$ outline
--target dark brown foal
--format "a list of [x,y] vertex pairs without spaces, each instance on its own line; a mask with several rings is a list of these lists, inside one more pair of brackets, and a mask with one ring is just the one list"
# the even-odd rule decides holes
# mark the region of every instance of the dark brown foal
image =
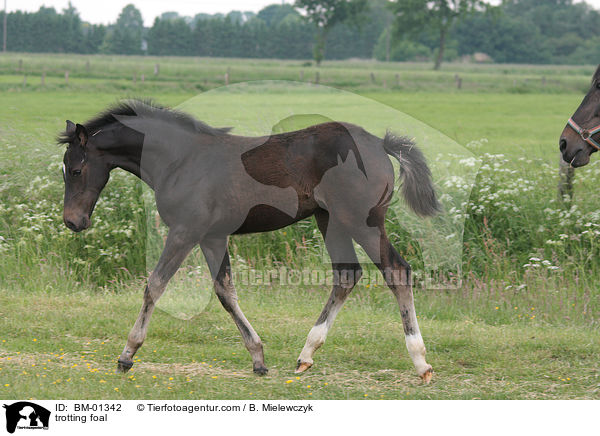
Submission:
[[142,307],[118,361],[118,369],[125,371],[132,367],[134,356],[146,337],[149,321],[155,306],[170,280],[193,247],[199,244],[209,266],[217,297],[235,323],[252,358],[254,371],[259,374],[267,373],[261,340],[241,310],[233,283],[227,244],[229,235],[276,230],[314,214],[329,253],[334,274],[333,288],[324,309],[311,330],[297,362],[296,372],[303,372],[312,365],[314,352],[323,344],[337,314],[361,275],[361,267],[354,250],[353,241],[361,245],[383,274],[399,305],[409,353],[420,376],[428,382],[433,371],[425,360],[425,347],[418,327],[413,300],[410,267],[391,245],[385,231],[385,214],[393,193],[394,171],[389,155],[399,160],[405,201],[419,216],[432,216],[439,208],[429,170],[422,154],[410,140],[389,135],[381,139],[352,124],[329,122],[297,131],[264,137],[231,136],[226,129],[213,128],[185,114],[148,103],[134,100],[109,109],[84,125],[69,122],[59,141],[68,145],[64,158],[65,197],[64,206],[64,223],[75,232],[90,226],[92,211],[112,169],[119,167],[139,176],[155,191],[157,208],[169,231],[162,255],[146,286]]

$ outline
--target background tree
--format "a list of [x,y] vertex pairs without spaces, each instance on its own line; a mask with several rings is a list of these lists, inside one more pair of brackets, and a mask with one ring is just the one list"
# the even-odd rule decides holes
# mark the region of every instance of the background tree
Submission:
[[483,12],[478,12],[457,23],[450,36],[457,41],[460,55],[468,55],[477,52],[482,52],[491,56],[495,62],[506,63],[510,62],[521,63],[543,63],[552,57],[548,43],[548,38],[543,36],[538,27],[525,17],[508,15],[504,9],[496,8],[489,8]]
[[306,13],[306,19],[316,26],[316,39],[314,49],[314,58],[318,66],[324,57],[326,39],[329,32],[337,23],[348,22],[357,22],[360,16],[365,10],[367,6],[366,0],[296,0],[295,7],[302,10]]
[[83,41],[81,40],[82,26],[82,22],[77,11],[69,1],[67,8],[63,9],[62,17],[58,19],[64,23],[62,31],[64,35],[63,45],[66,52],[76,52],[74,53],[82,52]]
[[94,54],[99,53],[100,49],[104,40],[106,36],[106,28],[103,24],[97,25],[90,24],[85,22],[82,26],[83,36],[81,48],[81,53],[90,54]]
[[443,60],[448,34],[454,25],[461,19],[466,17],[468,13],[473,11],[484,4],[482,0],[398,0],[390,6],[395,16],[394,31],[394,35],[398,39],[408,34],[415,35],[426,29],[438,32],[438,48],[434,66],[435,71],[439,69]]
[[131,3],[124,7],[117,20],[111,32],[107,36],[102,47],[102,51],[113,54],[142,54],[142,48],[143,20],[139,10]]
[[177,12],[169,11],[167,12],[163,12],[160,16],[160,20],[171,20],[181,18]]
[[153,26],[148,32],[147,38],[148,48],[148,53],[153,55],[190,56],[194,54],[192,31],[183,18],[172,18],[160,19],[157,17],[154,22]]
[[387,27],[391,14],[387,8],[388,0],[368,0],[368,7],[360,13],[360,18],[342,22],[333,26],[327,37],[326,59],[346,59],[355,57],[362,58],[372,58],[374,47],[383,30]]
[[258,12],[257,17],[263,20],[267,26],[275,25],[281,22],[287,15],[291,14],[295,15],[299,15],[292,5],[288,4],[273,4],[265,7]]

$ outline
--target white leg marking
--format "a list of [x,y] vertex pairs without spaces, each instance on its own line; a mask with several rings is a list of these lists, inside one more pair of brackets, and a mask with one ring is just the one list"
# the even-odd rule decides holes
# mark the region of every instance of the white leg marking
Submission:
[[304,347],[299,357],[300,362],[313,363],[312,357],[314,353],[325,341],[329,328],[327,321],[320,324],[313,326],[309,333]]
[[406,335],[406,345],[410,356],[419,375],[421,375],[428,371],[431,368],[429,364],[426,363],[425,357],[426,349],[420,332],[415,333],[417,334]]

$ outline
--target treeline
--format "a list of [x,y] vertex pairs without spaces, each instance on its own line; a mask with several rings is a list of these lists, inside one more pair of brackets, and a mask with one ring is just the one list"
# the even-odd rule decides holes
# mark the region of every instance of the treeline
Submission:
[[311,48],[312,44],[312,28],[300,19],[292,19],[282,20],[276,23],[270,23],[257,17],[251,17],[244,22],[229,15],[225,17],[199,18],[189,25],[183,18],[161,19],[157,18],[147,34],[147,53],[153,55],[204,56],[225,57],[272,58],[287,58],[306,59],[312,56]]
[[[7,20],[8,40],[7,47],[8,51],[37,52],[125,54],[145,54],[153,55],[307,59],[312,58],[315,29],[289,4],[267,6],[258,13],[233,11],[226,15],[199,14],[192,18],[179,16],[175,13],[165,13],[155,20],[152,28],[144,28],[141,13],[132,5],[125,6],[114,26],[92,25],[82,22],[73,6],[58,13],[52,8],[43,7],[36,13],[13,12],[8,14]],[[343,24],[332,30],[328,44],[327,59],[371,58],[374,46],[385,24],[387,11],[383,7],[386,1],[379,1],[369,13],[369,17],[359,29]],[[0,34],[2,31],[2,13],[0,13]]]
[[[256,14],[233,12],[225,16],[198,16],[191,20],[178,17],[157,18],[147,34],[147,54],[156,55],[208,56],[223,57],[309,59],[313,56],[313,47],[315,30],[290,4],[268,6]],[[326,55],[328,59],[371,58],[373,54],[373,48],[385,24],[386,16],[385,1],[376,1],[367,13],[367,19],[357,28],[347,24],[336,26],[329,35]]]
[[500,8],[477,13],[458,23],[451,36],[451,43],[456,55],[462,55],[477,52],[488,53],[496,62],[529,63],[586,64],[597,64],[600,57],[600,12],[584,2],[574,4],[571,0],[505,0]]
[[[82,21],[76,9],[70,5],[59,14],[55,9],[43,7],[35,13],[13,12],[7,16],[8,51],[39,52],[130,54],[303,59],[312,59],[316,29],[290,4],[273,4],[256,13],[233,11],[226,15],[199,14],[194,17],[181,17],[174,13],[166,13],[155,20],[151,28],[144,28],[141,12],[132,5],[126,6],[113,26],[93,25]],[[447,37],[444,59],[450,61],[476,53],[483,53],[496,62],[533,63],[596,63],[600,56],[600,13],[585,3],[574,3],[570,0],[505,0],[497,7],[480,8],[460,19]],[[438,36],[434,30],[425,28],[419,34],[399,38],[391,31],[394,17],[387,0],[371,0],[361,19],[351,23],[341,23],[334,26],[327,36],[325,59],[370,58],[395,61],[430,60],[435,56],[438,45]],[[0,13],[0,34],[4,14]]]
[[[37,13],[27,13],[19,11],[7,14],[7,50],[22,52],[49,52],[80,53],[89,54],[98,53],[107,33],[107,27],[103,25],[93,25],[82,22],[76,10],[72,6],[63,10],[62,14],[57,13],[55,9],[42,6]],[[4,12],[0,12],[0,35],[3,31]]]

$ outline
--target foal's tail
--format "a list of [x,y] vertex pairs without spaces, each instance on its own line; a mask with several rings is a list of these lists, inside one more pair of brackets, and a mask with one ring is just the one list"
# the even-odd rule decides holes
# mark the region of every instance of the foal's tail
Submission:
[[417,148],[413,141],[405,137],[399,137],[395,136],[388,131],[383,141],[383,146],[386,152],[397,159],[400,164],[400,174],[403,179],[402,192],[405,199],[408,204],[415,213],[420,216],[432,216],[441,210],[441,206],[437,198],[431,178],[431,173],[428,167],[424,156],[421,151]]

